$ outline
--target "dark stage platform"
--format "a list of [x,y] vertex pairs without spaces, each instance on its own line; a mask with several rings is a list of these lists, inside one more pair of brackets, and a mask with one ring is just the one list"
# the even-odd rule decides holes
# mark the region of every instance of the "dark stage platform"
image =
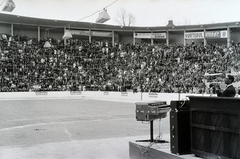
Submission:
[[141,142],[131,142],[130,140],[129,145],[129,155],[130,159],[201,159],[193,154],[190,154],[178,155],[171,153],[170,148],[170,143],[159,143]]

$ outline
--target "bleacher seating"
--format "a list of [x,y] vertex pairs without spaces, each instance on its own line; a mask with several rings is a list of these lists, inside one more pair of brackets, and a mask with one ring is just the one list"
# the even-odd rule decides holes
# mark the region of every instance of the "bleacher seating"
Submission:
[[[201,45],[190,45],[182,46],[178,44],[171,44],[167,46],[163,44],[154,44],[154,47],[144,43],[134,45],[130,44],[105,45],[104,42],[94,41],[91,43],[76,39],[71,39],[67,40],[67,45],[64,49],[63,41],[51,38],[38,41],[32,38],[15,36],[13,37],[3,35],[0,39],[0,92],[25,91],[54,91],[83,90],[84,87],[86,90],[103,91],[113,91],[140,90],[144,92],[175,92],[198,93],[207,92],[206,87],[203,87],[204,83],[203,78],[205,73],[229,73],[233,70],[240,71],[240,46],[230,46],[214,44],[205,46]],[[43,47],[47,40],[52,46]],[[234,80],[239,81],[239,76]],[[220,81],[222,77],[215,80]]]

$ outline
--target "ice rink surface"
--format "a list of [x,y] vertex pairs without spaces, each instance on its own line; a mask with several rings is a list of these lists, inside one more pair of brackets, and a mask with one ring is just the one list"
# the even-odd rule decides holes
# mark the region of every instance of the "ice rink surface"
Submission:
[[[0,159],[129,159],[129,141],[134,141],[140,139],[149,139],[150,130],[148,122],[136,121],[135,114],[136,105],[132,102],[118,102],[87,99],[82,98],[76,99],[70,99],[65,98],[61,99],[19,100],[0,100]],[[155,119],[154,124],[154,137],[162,134],[163,138],[169,139],[169,115],[160,121]]]

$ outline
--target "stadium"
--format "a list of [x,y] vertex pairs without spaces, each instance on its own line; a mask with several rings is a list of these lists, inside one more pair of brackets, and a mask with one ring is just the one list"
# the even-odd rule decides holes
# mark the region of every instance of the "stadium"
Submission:
[[[239,36],[240,31],[238,22],[219,24],[212,24],[188,26],[175,26],[171,20],[166,27],[149,27],[145,28],[137,27],[128,27],[112,26],[101,24],[97,24],[73,22],[69,31],[74,38],[62,40],[66,28],[62,27],[69,22],[63,21],[57,21],[24,17],[20,17],[12,15],[1,14],[2,46],[1,50],[6,53],[2,55],[2,70],[4,78],[1,79],[1,91],[33,90],[37,89],[53,91],[58,90],[68,90],[72,89],[83,90],[83,87],[87,90],[116,91],[143,89],[144,92],[175,92],[179,89],[175,85],[180,85],[184,92],[191,92],[198,93],[205,90],[199,90],[199,85],[206,84],[203,78],[205,74],[226,73],[236,74],[236,82],[239,81],[238,73],[239,67]],[[29,52],[25,56],[14,51],[23,52]],[[13,76],[17,76],[18,80],[23,80],[16,83]],[[180,73],[184,76],[173,76]],[[184,84],[180,84],[183,80],[187,80]],[[170,65],[173,71],[168,71]],[[160,59],[157,61],[152,61],[155,59]],[[57,68],[62,68],[61,72]],[[52,79],[61,79],[56,81]],[[160,89],[158,85],[162,85]],[[101,68],[98,73],[98,68]],[[61,82],[60,87],[58,82]]]
[[[216,157],[239,158],[240,154],[239,121],[239,106],[240,82],[240,21],[221,23],[190,25],[174,25],[174,20],[169,20],[167,26],[148,27],[120,26],[95,23],[45,19],[0,13],[0,114],[1,118],[0,127],[0,158],[8,159],[21,158],[81,158],[85,159],[160,158],[212,158]],[[174,139],[170,110],[164,116],[156,116],[151,114],[145,114],[149,118],[143,120],[138,118],[137,112],[145,106],[162,100],[164,104],[185,112],[182,108],[186,102],[188,112],[191,117],[191,133],[187,136],[200,142],[200,146],[192,141],[190,150],[174,149],[171,144]],[[222,89],[226,87],[223,81],[229,75],[235,76],[233,85],[237,95],[232,99],[219,98],[209,85],[217,85]],[[150,136],[154,130],[154,141],[142,142],[136,142],[136,140],[149,138],[149,124],[150,126]],[[198,106],[201,101],[209,102],[210,110]],[[210,126],[206,126],[202,122],[204,118],[209,119]],[[180,109],[174,101],[184,102]],[[155,139],[161,139],[167,143],[156,143]],[[231,110],[226,110],[223,105],[227,103]],[[207,137],[215,140],[210,143],[206,142]],[[190,109],[187,104],[190,97]],[[220,110],[215,110],[217,105]],[[158,107],[159,111],[164,108]],[[209,149],[208,144],[213,146]],[[183,116],[182,120],[186,120]]]

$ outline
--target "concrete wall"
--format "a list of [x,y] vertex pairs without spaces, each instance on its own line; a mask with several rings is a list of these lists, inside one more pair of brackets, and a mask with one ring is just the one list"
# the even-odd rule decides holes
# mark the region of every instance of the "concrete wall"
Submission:
[[23,25],[14,25],[13,28],[13,35],[22,36],[26,36],[30,38],[37,38],[38,36],[38,28],[35,26],[31,26],[25,25],[27,26]]
[[169,43],[172,44],[176,43],[181,44],[183,45],[184,43],[184,32],[169,32]]
[[183,99],[190,95],[199,96],[208,96],[210,95],[202,94],[188,94],[168,93],[143,93],[137,92],[139,93],[127,92],[117,92],[87,91],[71,92],[67,91],[65,92],[0,92],[0,100],[24,100],[29,99],[27,100],[36,99],[56,99],[60,98],[73,99],[92,99],[109,101],[128,102],[133,103],[141,101],[152,101],[156,100],[167,101],[168,104],[170,104],[170,101],[173,100]]
[[238,30],[233,30],[231,33],[231,38],[234,43],[240,43],[240,31]]
[[131,35],[132,36],[127,35],[125,36],[120,36],[119,42],[122,42],[126,44],[128,43],[132,43],[133,41],[133,36]]
[[9,24],[1,24],[0,27],[0,34],[3,34],[1,33],[11,35],[11,25]]

